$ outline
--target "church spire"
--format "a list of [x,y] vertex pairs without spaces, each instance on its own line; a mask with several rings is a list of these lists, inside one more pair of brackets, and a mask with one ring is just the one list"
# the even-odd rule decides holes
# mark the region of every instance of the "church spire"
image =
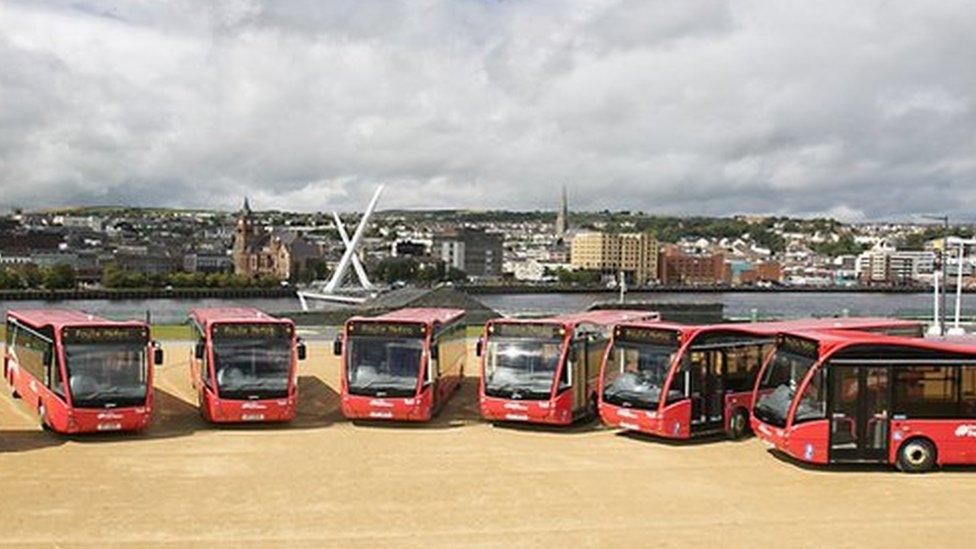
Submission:
[[565,183],[562,187],[562,191],[560,205],[557,215],[555,230],[557,236],[564,237],[568,230],[568,201]]

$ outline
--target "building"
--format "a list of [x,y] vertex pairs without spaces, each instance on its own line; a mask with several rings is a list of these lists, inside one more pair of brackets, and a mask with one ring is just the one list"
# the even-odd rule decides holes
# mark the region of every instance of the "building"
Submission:
[[252,277],[267,276],[283,280],[294,280],[306,276],[324,256],[320,247],[307,241],[302,235],[289,231],[268,231],[257,225],[246,198],[236,224],[232,256],[235,274]]
[[504,259],[503,254],[503,246],[504,240],[502,234],[467,228],[454,229],[433,236],[432,255],[451,267],[464,271],[470,278],[501,278]]
[[775,261],[763,261],[755,264],[739,273],[738,282],[745,285],[766,284],[778,284],[782,282],[783,278],[783,274],[781,264]]
[[221,273],[233,271],[234,263],[232,259],[224,253],[203,251],[197,251],[188,253],[183,256],[183,270],[192,273]]
[[575,235],[572,241],[570,255],[570,262],[573,268],[598,272],[608,275],[616,276],[623,272],[629,283],[641,286],[656,282],[658,278],[658,241],[647,233],[624,233],[584,232]]
[[702,286],[730,283],[730,271],[726,269],[724,253],[720,252],[713,253],[705,252],[687,252],[674,245],[670,245],[661,250],[659,262],[660,276],[662,284],[671,285]]
[[934,273],[936,254],[932,251],[900,251],[883,238],[871,249],[860,254],[857,258],[855,265],[855,275],[862,284],[871,285],[899,285],[910,284],[917,281],[921,275]]

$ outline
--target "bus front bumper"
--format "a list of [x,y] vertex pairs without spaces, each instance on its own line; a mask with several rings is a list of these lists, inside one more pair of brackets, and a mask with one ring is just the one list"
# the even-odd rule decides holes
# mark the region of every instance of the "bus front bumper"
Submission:
[[142,407],[107,409],[74,409],[68,413],[66,433],[72,434],[79,433],[124,432],[140,431],[146,428],[151,423],[151,407],[140,406]]
[[668,436],[664,428],[663,420],[656,411],[621,407],[604,403],[600,405],[600,417],[605,425],[628,431],[639,432],[659,436]]
[[423,422],[430,421],[432,414],[432,405],[430,393],[428,392],[420,397],[396,398],[384,398],[354,395],[343,395],[341,399],[341,409],[345,418],[355,420],[400,421]]
[[232,400],[214,400],[209,403],[210,419],[215,423],[248,423],[285,422],[293,420],[296,414],[296,397],[287,397],[289,398],[244,401]]
[[549,400],[511,400],[486,396],[480,397],[480,410],[482,418],[488,421],[528,423],[554,425],[569,425],[573,423],[573,415],[571,409],[571,400],[571,396],[568,392],[553,401]]

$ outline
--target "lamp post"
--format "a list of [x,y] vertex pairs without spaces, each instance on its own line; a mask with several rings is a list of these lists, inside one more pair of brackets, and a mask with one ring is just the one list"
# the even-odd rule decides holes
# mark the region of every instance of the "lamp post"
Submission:
[[948,215],[944,214],[939,216],[931,215],[922,216],[926,219],[937,220],[943,221],[943,230],[941,256],[941,270],[942,280],[940,316],[940,335],[945,337],[947,328],[946,325],[946,289],[948,281],[947,264],[947,254],[949,230],[949,219]]

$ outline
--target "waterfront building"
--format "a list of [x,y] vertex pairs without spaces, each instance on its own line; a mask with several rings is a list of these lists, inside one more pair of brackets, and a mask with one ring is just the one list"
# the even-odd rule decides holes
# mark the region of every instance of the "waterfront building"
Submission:
[[472,278],[492,279],[501,277],[504,260],[504,239],[502,233],[488,232],[483,230],[467,228],[460,228],[443,231],[433,237],[432,255],[443,262],[448,266],[462,271]]
[[855,268],[856,276],[861,283],[868,285],[899,285],[908,284],[918,281],[921,275],[927,275],[934,272],[936,255],[933,251],[913,251],[899,250],[886,239],[881,239],[869,250],[864,252],[857,257]]
[[661,252],[659,261],[661,283],[668,285],[678,285],[701,286],[731,283],[731,271],[726,268],[724,253],[699,250],[686,251],[675,245],[664,246]]
[[580,232],[573,237],[571,246],[570,261],[573,268],[590,271],[596,271],[606,275],[616,276],[622,271],[630,283],[641,286],[656,282],[658,278],[658,242],[651,234],[641,233]]

